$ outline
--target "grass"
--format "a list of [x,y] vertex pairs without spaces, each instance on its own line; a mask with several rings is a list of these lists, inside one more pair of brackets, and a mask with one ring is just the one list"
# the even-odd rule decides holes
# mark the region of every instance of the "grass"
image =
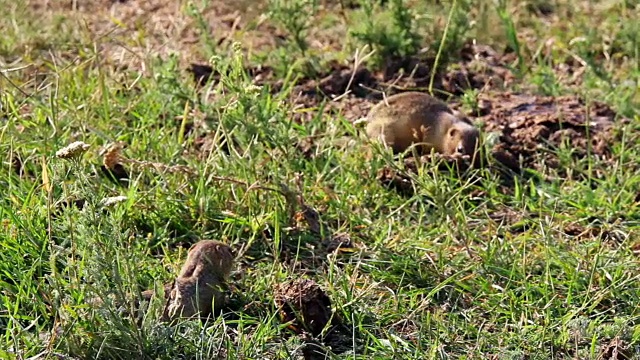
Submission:
[[[614,339],[621,340],[634,358],[640,357],[638,234],[638,152],[640,61],[636,1],[600,3],[532,1],[533,7],[553,5],[554,13],[547,17],[534,16],[524,2],[476,6],[465,0],[444,4],[433,1],[369,2],[359,8],[319,6],[321,2],[304,0],[273,1],[266,24],[285,33],[280,50],[254,45],[214,46],[216,39],[201,31],[218,31],[203,14],[208,4],[181,2],[170,26],[197,32],[191,48],[172,32],[163,33],[154,17],[138,23],[95,28],[109,13],[107,6],[75,11],[67,8],[45,9],[0,0],[7,13],[0,25],[3,38],[0,47],[0,154],[4,154],[0,174],[0,326],[0,357],[10,359],[61,354],[74,358],[200,358],[287,359],[298,355],[304,342],[280,323],[273,292],[277,283],[301,277],[313,278],[328,294],[334,310],[352,330],[352,350],[333,357],[348,359],[597,359]],[[468,38],[516,53],[517,80],[508,89],[547,95],[579,94],[589,101],[600,99],[631,120],[620,130],[624,135],[613,144],[613,165],[593,156],[577,160],[568,146],[552,150],[568,173],[560,175],[549,168],[546,183],[517,179],[511,191],[504,191],[494,173],[478,170],[485,180],[479,183],[434,171],[436,164],[423,164],[415,178],[416,195],[404,198],[374,180],[382,166],[403,164],[356,136],[356,144],[345,149],[336,146],[338,137],[356,131],[342,114],[330,115],[319,108],[294,109],[292,88],[298,77],[315,75],[333,59],[343,59],[365,45],[379,50],[366,66],[377,70],[389,56],[410,56],[423,50],[446,65],[456,61],[459,47]],[[188,245],[201,238],[217,239],[232,245],[239,255],[232,300],[241,305],[204,325],[193,321],[173,326],[157,323],[163,304],[152,301],[137,325],[132,305],[142,289],[159,288],[178,273]],[[292,231],[285,197],[263,188],[296,187],[298,175],[305,202],[317,209],[329,232],[347,232],[357,247],[354,253],[323,254],[319,237],[311,231]],[[188,166],[195,174],[129,166],[130,186],[122,187],[100,175],[100,148],[117,140],[127,143],[124,156],[141,161]],[[288,76],[279,91],[254,86],[243,69],[259,61]],[[184,70],[193,58],[209,60],[222,76],[199,89]],[[77,160],[56,159],[56,151],[79,139],[91,147]],[[293,148],[299,138],[318,137],[313,157],[303,157]],[[585,63],[581,80],[573,83],[561,64]],[[262,27],[255,18],[239,37],[249,43]],[[68,207],[57,213],[58,203],[72,199],[86,199],[85,208]],[[226,139],[235,145],[202,146],[200,138]],[[101,200],[121,194],[128,200],[104,209]],[[308,122],[296,123],[293,113],[312,113]],[[94,309],[87,301],[97,295],[108,301]],[[18,158],[26,174],[21,177],[11,164]],[[387,21],[363,21],[366,12]],[[463,100],[473,104],[475,91],[468,91]],[[570,235],[572,225],[588,232]],[[329,38],[322,47],[312,40]],[[131,0],[120,6],[132,7],[138,2]]]

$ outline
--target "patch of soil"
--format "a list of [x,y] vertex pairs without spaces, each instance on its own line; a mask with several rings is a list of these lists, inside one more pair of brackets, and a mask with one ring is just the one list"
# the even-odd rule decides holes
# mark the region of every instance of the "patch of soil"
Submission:
[[615,231],[609,230],[596,225],[591,225],[585,226],[578,223],[571,223],[564,227],[564,233],[567,235],[582,239],[590,240],[595,239],[599,239],[605,242],[617,243],[621,243],[623,239],[620,234]]
[[[242,30],[242,45],[253,50],[272,48],[277,45],[277,35],[266,22],[258,24],[255,29],[251,29],[246,25],[260,15],[265,2],[261,1],[210,1],[203,8],[199,3],[193,5],[199,13],[198,17],[192,15],[185,2],[166,0],[101,0],[85,2],[66,2],[54,1],[50,2],[28,1],[27,6],[36,16],[49,17],[62,14],[72,26],[71,31],[84,32],[84,24],[96,41],[103,58],[118,68],[125,68],[144,71],[147,67],[145,55],[150,54],[164,58],[171,54],[177,55],[182,63],[189,63],[195,60],[204,61],[206,52],[202,50],[204,46],[219,47],[228,45],[238,37],[235,31]],[[201,27],[200,20],[205,24],[206,28]]]
[[573,96],[552,97],[548,96],[538,96],[505,92],[501,93],[492,92],[480,94],[480,99],[491,108],[490,113],[476,118],[485,123],[487,132],[497,131],[501,133],[499,143],[493,149],[494,159],[518,173],[522,167],[543,170],[543,166],[557,169],[561,175],[566,174],[555,154],[544,150],[566,146],[572,149],[573,158],[579,159],[589,155],[606,160],[611,154],[610,145],[614,136],[612,129],[616,119],[616,113],[604,103],[596,102],[588,105],[583,100]]
[[624,243],[630,234],[625,231],[625,224],[637,223],[637,218],[634,211],[630,213],[616,213],[606,217],[590,216],[583,220],[570,223],[565,226],[563,230],[566,235],[573,236],[579,239],[591,240],[598,239],[611,246],[616,247]]
[[443,90],[454,95],[462,95],[465,90],[474,89],[504,89],[516,80],[514,75],[509,69],[508,64],[513,63],[516,59],[515,54],[511,53],[505,54],[500,54],[490,46],[477,44],[470,42],[466,42],[462,48],[459,55],[462,61],[450,65],[448,71],[443,75],[442,84]]
[[505,206],[498,206],[497,208],[492,210],[488,215],[489,218],[498,224],[498,226],[507,226],[509,232],[513,234],[522,233],[530,229],[532,220],[539,218],[540,214],[527,211],[516,211],[515,209]]
[[[275,290],[274,298],[279,310],[280,318],[283,323],[290,323],[288,328],[303,338],[307,345],[303,351],[305,358],[312,359],[327,353],[318,343],[321,342],[331,346],[334,353],[339,353],[348,349],[351,342],[350,336],[337,314],[332,315],[330,299],[317,283],[312,280],[304,279],[299,279],[278,285]],[[328,326],[327,331],[322,335],[323,329]]]
[[419,341],[420,333],[420,328],[418,324],[414,321],[410,319],[404,319],[397,322],[390,327],[393,331],[404,339],[411,342],[416,343]]

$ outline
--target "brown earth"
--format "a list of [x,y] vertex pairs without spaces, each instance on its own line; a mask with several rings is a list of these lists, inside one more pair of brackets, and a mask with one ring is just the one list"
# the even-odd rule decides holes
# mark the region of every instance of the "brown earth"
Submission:
[[582,158],[590,154],[604,160],[611,156],[612,129],[616,120],[616,113],[606,105],[597,101],[589,104],[574,96],[549,97],[502,92],[504,93],[482,93],[479,100],[486,104],[485,115],[476,118],[486,124],[486,131],[501,131],[499,149],[516,158],[522,158],[520,166],[540,170],[541,165],[557,169],[560,165],[555,154],[543,151],[546,149],[567,146],[574,150],[573,157]]
[[[202,62],[207,60],[207,55],[203,48],[203,44],[218,49],[223,48],[238,40],[249,54],[274,48],[281,45],[286,35],[260,16],[266,12],[266,2],[261,0],[209,1],[202,9],[197,1],[194,6],[199,15],[195,15],[185,0],[103,0],[83,2],[67,1],[45,1],[27,0],[26,5],[29,10],[42,17],[49,18],[59,15],[77,22],[84,38],[88,34],[107,63],[119,69],[131,69],[145,72],[148,66],[146,56],[166,58],[170,54],[178,55],[181,63]],[[327,48],[327,36],[321,36],[311,43],[311,47]],[[326,4],[327,9],[336,8],[337,4]],[[203,32],[201,24],[207,27]]]

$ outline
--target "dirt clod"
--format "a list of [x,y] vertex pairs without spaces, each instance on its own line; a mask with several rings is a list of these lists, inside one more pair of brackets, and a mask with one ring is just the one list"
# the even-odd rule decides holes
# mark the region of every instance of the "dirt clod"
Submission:
[[331,318],[331,303],[329,298],[323,290],[313,280],[303,279],[299,279],[294,281],[279,285],[275,290],[275,300],[280,312],[281,320],[286,323],[291,322],[289,328],[298,334],[302,334],[305,331],[309,332],[314,336],[318,336],[329,323],[337,320]]
[[314,280],[298,279],[277,286],[275,290],[275,300],[282,322],[289,323],[289,329],[293,330],[305,342],[302,352],[305,359],[321,359],[328,358],[330,352],[337,354],[347,351],[353,347],[353,337],[350,330],[336,315],[332,315],[330,299]]
[[344,94],[350,89],[356,97],[364,97],[370,92],[364,86],[369,86],[373,85],[375,81],[370,71],[364,68],[360,68],[354,71],[346,66],[341,66],[335,68],[330,74],[319,81],[311,80],[306,83],[306,88],[305,95],[316,95],[318,89],[321,94],[330,98]]
[[615,121],[616,113],[606,105],[598,102],[587,104],[582,100],[574,96],[550,97],[510,93],[488,93],[480,95],[480,100],[489,104],[491,110],[488,114],[478,117],[479,121],[484,121],[487,125],[486,131],[501,131],[500,142],[492,150],[494,159],[516,172],[520,167],[520,160],[523,167],[539,170],[541,165],[556,167],[560,165],[554,152],[540,152],[541,148],[560,148],[567,145],[571,150],[574,158],[579,159],[591,154],[605,160],[611,153],[612,129]]

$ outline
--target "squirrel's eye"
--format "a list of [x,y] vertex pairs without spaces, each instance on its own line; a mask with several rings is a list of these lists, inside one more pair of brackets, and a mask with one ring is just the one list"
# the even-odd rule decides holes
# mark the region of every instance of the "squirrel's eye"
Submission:
[[456,150],[457,152],[462,153],[464,152],[464,147],[462,143],[461,143],[457,146]]

